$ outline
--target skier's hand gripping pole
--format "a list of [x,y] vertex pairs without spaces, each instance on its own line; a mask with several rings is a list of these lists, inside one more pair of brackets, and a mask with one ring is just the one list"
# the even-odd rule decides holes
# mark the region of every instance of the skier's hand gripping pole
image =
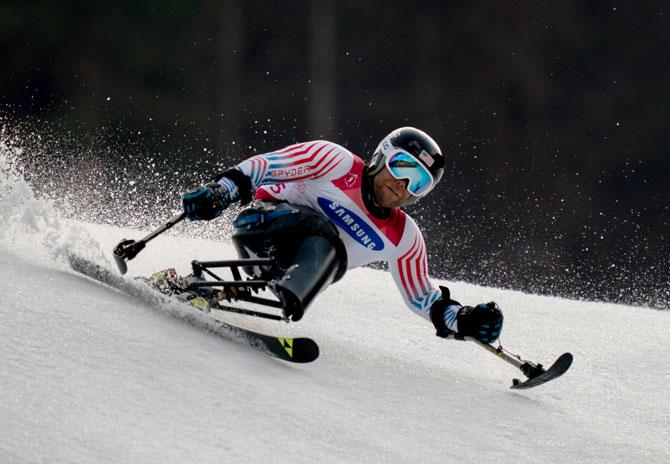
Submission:
[[[251,199],[252,188],[250,179],[234,167],[219,175],[216,181],[188,192],[184,194],[182,200],[184,212],[173,217],[153,232],[139,241],[125,239],[118,244],[113,251],[114,258],[121,274],[125,274],[127,270],[127,260],[131,260],[145,247],[147,242],[164,232],[179,222],[187,218],[191,220],[210,220],[220,216],[223,211],[234,201],[240,199],[242,204],[248,203]],[[238,184],[243,185],[243,190],[239,191]]]
[[184,211],[183,213],[174,216],[150,234],[138,241],[124,239],[114,248],[113,253],[114,259],[121,274],[126,274],[127,270],[127,265],[126,261],[132,259],[145,247],[147,242],[169,229],[187,217]]

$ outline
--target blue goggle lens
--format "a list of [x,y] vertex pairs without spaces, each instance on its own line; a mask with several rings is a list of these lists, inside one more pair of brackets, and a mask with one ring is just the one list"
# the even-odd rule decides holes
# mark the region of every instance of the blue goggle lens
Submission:
[[406,152],[399,151],[386,158],[386,167],[395,179],[405,179],[409,180],[407,190],[414,196],[422,196],[432,189],[434,182],[433,176],[427,168],[412,155]]

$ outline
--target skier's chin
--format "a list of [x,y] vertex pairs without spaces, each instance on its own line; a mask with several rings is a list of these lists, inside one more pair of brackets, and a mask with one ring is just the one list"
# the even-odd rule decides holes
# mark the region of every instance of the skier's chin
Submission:
[[403,202],[396,196],[389,195],[385,198],[384,198],[382,202],[380,202],[380,206],[384,207],[385,208],[394,208],[399,206]]

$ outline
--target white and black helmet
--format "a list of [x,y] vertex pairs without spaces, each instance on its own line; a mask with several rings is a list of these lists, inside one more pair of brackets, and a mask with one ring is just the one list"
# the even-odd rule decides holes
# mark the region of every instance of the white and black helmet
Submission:
[[[410,189],[413,185],[411,179],[408,185],[408,189],[412,195],[406,204],[412,203],[424,196],[441,180],[444,172],[444,157],[437,143],[426,133],[413,127],[403,127],[393,131],[380,142],[367,166],[369,175],[373,176],[380,172],[385,166],[390,168],[388,161],[399,154],[407,153],[429,172],[430,182],[426,185],[417,185],[417,189]],[[397,178],[405,178],[401,175],[393,175]]]

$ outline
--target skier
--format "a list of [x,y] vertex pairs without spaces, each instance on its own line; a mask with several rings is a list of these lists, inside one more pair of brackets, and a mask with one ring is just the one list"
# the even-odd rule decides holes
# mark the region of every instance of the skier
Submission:
[[233,242],[241,258],[273,257],[278,265],[244,268],[249,275],[273,281],[272,289],[282,303],[285,316],[295,321],[302,317],[306,308],[320,291],[341,278],[347,270],[377,261],[386,261],[402,297],[411,310],[434,324],[438,336],[474,337],[485,343],[495,342],[499,337],[504,317],[495,303],[464,306],[452,299],[448,288],[434,286],[429,279],[425,246],[421,232],[409,215],[401,209],[426,196],[442,178],[444,171],[444,158],[439,147],[431,137],[416,128],[404,127],[395,130],[383,139],[367,163],[342,146],[326,141],[314,141],[292,145],[280,150],[254,156],[216,176],[216,180],[183,195],[183,208],[189,220],[211,220],[220,216],[231,203],[237,201],[249,207],[241,211],[234,221]]

